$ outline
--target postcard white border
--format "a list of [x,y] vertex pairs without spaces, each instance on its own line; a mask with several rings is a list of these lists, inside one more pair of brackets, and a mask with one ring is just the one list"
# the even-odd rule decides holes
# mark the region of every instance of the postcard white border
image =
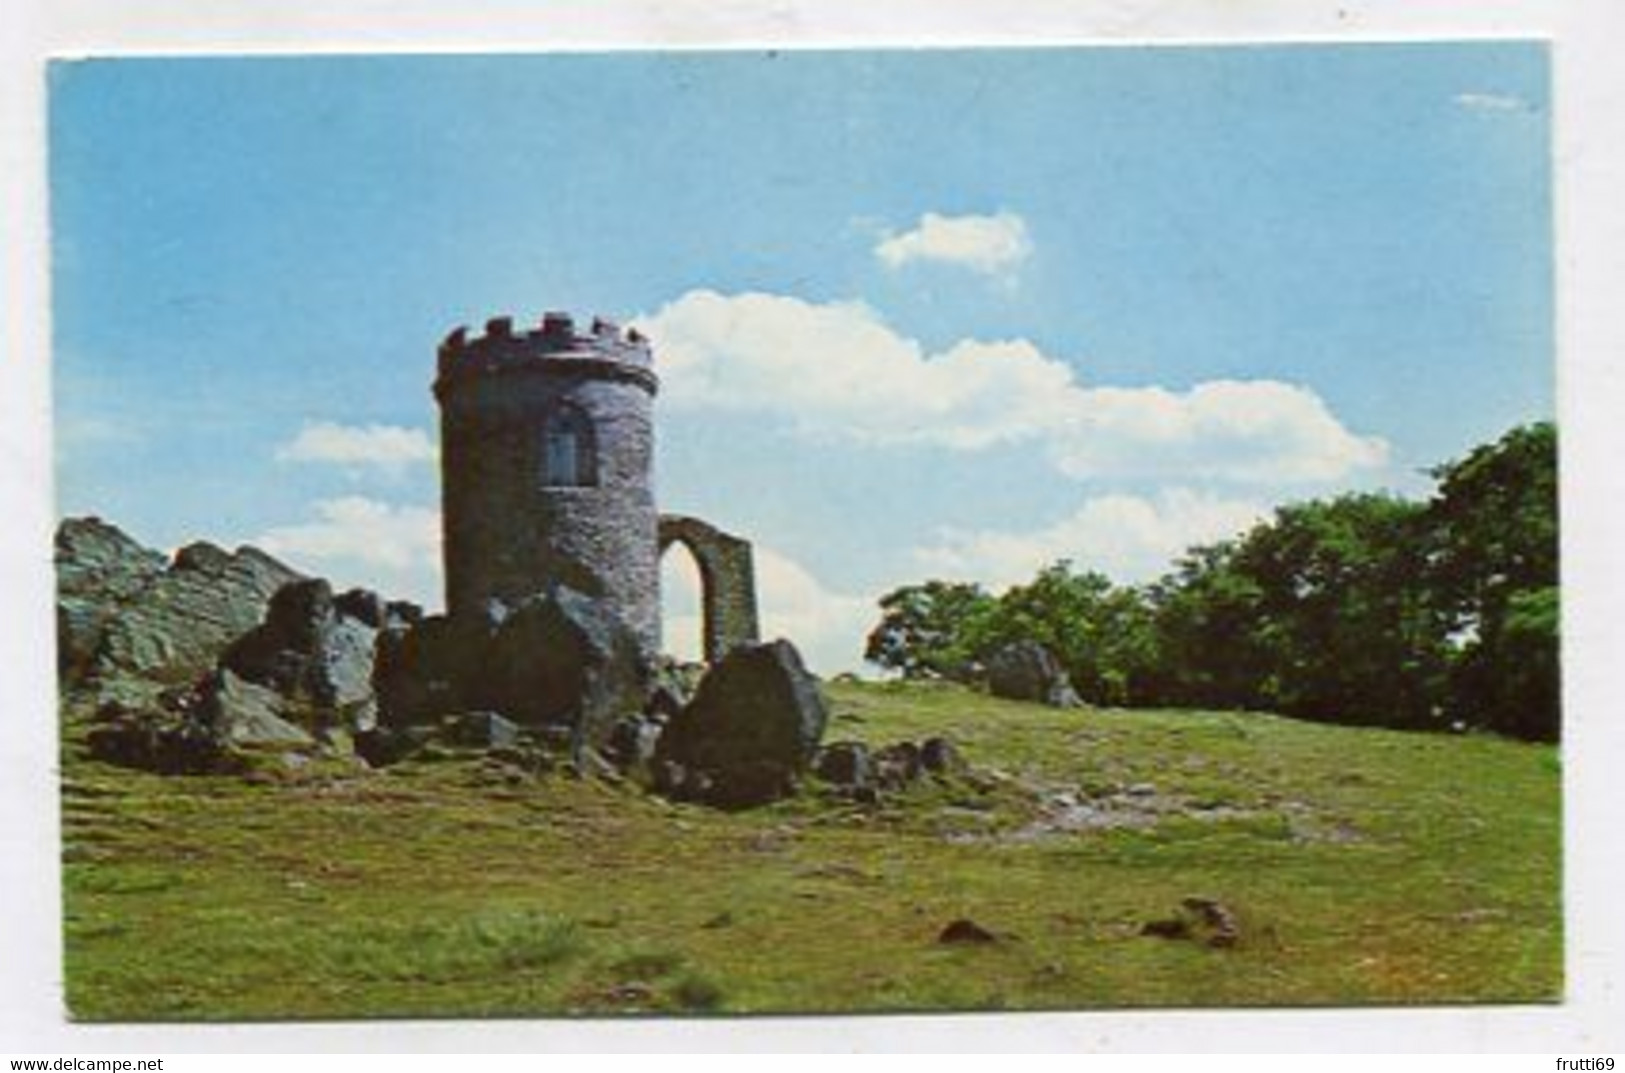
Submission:
[[[274,4],[221,4],[198,0],[17,0],[7,4],[0,87],[0,212],[6,298],[0,306],[0,645],[0,1052],[44,1054],[317,1051],[781,1050],[1466,1051],[1575,1053],[1625,1049],[1625,836],[1625,717],[1616,712],[1625,588],[1625,419],[1625,140],[1618,137],[1625,112],[1625,5],[1613,0],[1272,0],[893,0],[740,0],[706,4],[664,0],[550,0],[521,5],[503,0],[282,0]],[[630,1022],[392,1022],[361,1024],[85,1027],[65,1022],[60,1001],[60,937],[50,541],[52,526],[43,63],[46,56],[100,54],[515,51],[643,48],[814,47],[1356,41],[1533,37],[1553,42],[1558,258],[1559,419],[1563,456],[1567,724],[1565,785],[1568,998],[1551,1008],[1254,1011]]]

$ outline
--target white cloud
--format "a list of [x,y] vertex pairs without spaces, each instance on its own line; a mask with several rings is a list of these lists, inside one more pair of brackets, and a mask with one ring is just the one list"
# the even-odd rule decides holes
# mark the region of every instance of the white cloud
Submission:
[[1006,274],[1028,258],[1032,251],[1032,244],[1024,220],[1014,212],[1002,211],[993,215],[944,216],[936,213],[924,213],[915,229],[899,234],[888,234],[874,247],[874,253],[888,268],[895,269],[914,262],[933,262],[958,266],[989,275]]
[[439,512],[431,508],[393,504],[359,496],[320,500],[313,504],[314,520],[273,528],[250,541],[270,553],[286,559],[298,568],[327,577],[341,585],[362,585],[376,589],[387,597],[411,599],[432,607],[441,603],[440,561],[441,529]]
[[326,421],[306,423],[295,438],[277,449],[276,457],[279,461],[335,464],[353,468],[371,467],[399,471],[410,465],[433,462],[437,456],[434,442],[422,429],[378,424],[351,426]]
[[1457,105],[1471,110],[1484,111],[1513,111],[1526,110],[1531,106],[1519,96],[1477,92],[1465,92],[1456,95],[1453,99]]
[[811,303],[793,297],[758,293],[731,295],[697,289],[637,322],[654,341],[670,406],[780,415],[798,432],[875,444],[927,444],[965,451],[1018,442],[1038,443],[1058,470],[1075,478],[1167,476],[1285,484],[1334,480],[1386,461],[1386,443],[1347,431],[1312,390],[1274,381],[1215,381],[1179,393],[1160,388],[1085,388],[1066,363],[1047,356],[1028,340],[962,340],[936,355],[891,328],[863,303]]
[[866,632],[878,621],[877,598],[834,591],[799,563],[766,547],[756,546],[754,556],[764,640],[785,637],[793,641],[811,670],[822,675],[860,669]]
[[1160,478],[1213,477],[1233,482],[1257,484],[1309,484],[1335,481],[1353,472],[1383,465],[1389,451],[1383,440],[1351,434],[1310,389],[1271,380],[1241,381],[1222,380],[1203,383],[1181,394],[1156,387],[1132,389],[1103,388],[1078,391],[1075,406],[1049,445],[1052,458],[1062,471],[1077,478],[1106,477],[1125,473]]
[[914,560],[932,578],[980,582],[995,590],[1031,580],[1039,570],[1061,559],[1071,559],[1076,568],[1101,571],[1120,583],[1138,583],[1159,577],[1188,548],[1234,536],[1264,518],[1269,511],[1263,504],[1175,487],[1150,498],[1127,495],[1109,495],[1087,499],[1075,513],[1050,527],[1030,532],[944,530],[937,544],[915,550]]

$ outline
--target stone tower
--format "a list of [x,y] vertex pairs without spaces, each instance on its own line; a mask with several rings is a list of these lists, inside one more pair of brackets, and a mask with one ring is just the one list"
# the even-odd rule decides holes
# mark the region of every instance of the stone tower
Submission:
[[566,314],[548,313],[536,330],[516,331],[510,318],[490,319],[482,336],[470,337],[464,327],[452,332],[440,346],[434,393],[441,409],[441,473],[447,610],[453,619],[482,614],[492,598],[511,604],[561,584],[595,598],[636,632],[650,658],[659,647],[659,534],[652,480],[652,405],[658,386],[646,341],[599,318],[584,332]]

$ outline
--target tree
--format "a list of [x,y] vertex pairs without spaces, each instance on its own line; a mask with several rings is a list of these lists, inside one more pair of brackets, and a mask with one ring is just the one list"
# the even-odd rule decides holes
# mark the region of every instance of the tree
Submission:
[[1165,704],[1264,708],[1320,720],[1422,727],[1438,722],[1437,692],[1446,666],[1440,626],[1419,583],[1422,507],[1390,496],[1353,494],[1288,506],[1235,540],[1194,551],[1152,590],[1161,665],[1154,690]]
[[1271,522],[1252,531],[1237,550],[1233,566],[1257,586],[1255,638],[1269,657],[1271,673],[1260,692],[1263,706],[1298,715],[1348,722],[1420,727],[1440,721],[1436,697],[1446,660],[1439,620],[1422,582],[1423,507],[1388,495],[1354,494],[1280,508]]
[[1145,589],[1126,588],[1063,560],[995,599],[973,585],[931,582],[894,591],[883,602],[884,619],[869,638],[869,658],[911,676],[938,674],[963,678],[1004,643],[1036,640],[1056,654],[1082,696],[1097,703],[1273,709],[1310,719],[1424,728],[1459,722],[1528,738],[1557,738],[1560,719],[1557,459],[1555,426],[1544,423],[1519,428],[1433,471],[1439,489],[1425,505],[1381,494],[1352,494],[1280,507],[1272,518],[1232,540],[1191,550],[1169,575]]
[[1150,588],[1155,646],[1161,658],[1149,688],[1155,704],[1232,708],[1257,707],[1269,690],[1271,656],[1261,624],[1261,588],[1254,579],[1235,567],[1240,541],[1228,541],[1193,549],[1177,563],[1176,570]]
[[1057,657],[1081,697],[1090,703],[1123,705],[1139,701],[1145,675],[1156,662],[1149,610],[1140,592],[1115,586],[1103,575],[1094,571],[1076,572],[1066,559],[1041,570],[1031,583],[1013,588],[1000,597],[977,631],[977,649],[984,657],[1005,644],[1023,640],[1040,642]]
[[1557,739],[1560,730],[1559,619],[1559,525],[1556,427],[1549,421],[1513,429],[1494,443],[1476,448],[1463,459],[1435,469],[1440,486],[1426,510],[1429,533],[1428,582],[1456,646],[1447,705],[1452,719],[1523,737]]
[[990,610],[993,601],[978,585],[931,580],[922,584],[900,587],[881,597],[882,620],[867,636],[865,659],[886,668],[900,671],[906,678],[945,677],[962,679],[969,676],[976,657],[969,634],[972,624]]

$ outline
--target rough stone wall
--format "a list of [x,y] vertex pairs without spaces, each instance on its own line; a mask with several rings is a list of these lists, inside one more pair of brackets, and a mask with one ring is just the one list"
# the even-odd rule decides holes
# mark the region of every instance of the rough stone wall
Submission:
[[664,515],[659,518],[659,550],[663,555],[672,543],[682,543],[694,557],[700,573],[702,588],[704,658],[707,663],[716,663],[736,646],[759,641],[759,625],[751,544],[692,517]]
[[[650,476],[653,452],[652,403],[656,384],[644,348],[601,333],[577,337],[569,327],[558,330],[551,315],[542,331],[518,336],[495,321],[483,339],[469,341],[456,333],[442,349],[440,377],[434,390],[441,403],[442,475],[447,606],[451,616],[479,615],[492,597],[513,603],[560,583],[597,598],[637,634],[651,657],[659,647],[659,592],[657,516]],[[597,452],[597,482],[594,486],[550,487],[543,485],[543,426],[552,409],[565,401],[579,408],[593,422]]]

